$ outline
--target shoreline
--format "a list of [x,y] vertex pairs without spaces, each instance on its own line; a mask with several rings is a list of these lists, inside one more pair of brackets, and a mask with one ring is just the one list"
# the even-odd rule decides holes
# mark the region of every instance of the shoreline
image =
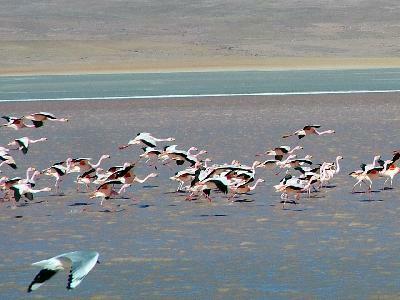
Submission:
[[0,67],[0,77],[17,76],[65,75],[102,74],[155,73],[209,72],[238,71],[274,71],[309,70],[335,70],[380,69],[400,68],[400,58],[347,58],[297,57],[285,58],[285,57],[256,60],[244,58],[224,57],[220,59],[215,57],[208,59],[203,59],[193,58],[193,60],[182,61],[176,60],[163,61],[153,60],[150,62],[143,60],[133,62],[125,64],[119,63],[115,63],[109,64],[105,63],[77,64],[67,64],[52,62],[48,62],[43,65],[4,67]]

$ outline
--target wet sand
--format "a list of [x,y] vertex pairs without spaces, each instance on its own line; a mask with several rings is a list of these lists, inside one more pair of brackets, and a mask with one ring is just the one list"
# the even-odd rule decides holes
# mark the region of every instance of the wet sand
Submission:
[[[140,201],[136,203],[129,199],[111,200],[122,211],[115,213],[103,212],[98,200],[89,200],[86,193],[75,193],[72,175],[63,184],[65,196],[38,195],[33,202],[12,211],[7,203],[1,205],[2,242],[0,248],[0,292],[3,300],[26,297],[26,289],[38,270],[29,264],[67,251],[90,249],[100,251],[100,262],[75,291],[66,291],[66,274],[60,274],[34,293],[32,297],[62,297],[98,299],[125,299],[133,296],[139,299],[262,299],[395,298],[400,296],[398,250],[400,246],[399,208],[397,182],[393,190],[379,191],[382,181],[376,184],[371,200],[366,194],[350,194],[354,181],[347,174],[364,162],[370,162],[377,152],[389,159],[392,150],[399,148],[398,133],[400,118],[399,93],[391,94],[257,97],[114,101],[3,103],[2,114],[20,115],[38,111],[50,111],[59,116],[70,117],[70,123],[48,123],[40,129],[19,131],[2,128],[0,134],[2,142],[25,135],[50,138],[46,143],[32,145],[27,155],[13,154],[20,168],[14,173],[3,167],[4,174],[23,176],[26,167],[32,165],[42,169],[67,157],[92,157],[95,161],[106,152],[113,157],[104,163],[105,167],[136,159],[142,150],[133,147],[120,152],[117,148],[143,130],[158,136],[174,136],[180,148],[188,148],[193,145],[209,151],[209,156],[216,163],[230,162],[233,158],[250,165],[256,153],[279,144],[304,145],[304,154],[313,154],[315,162],[332,160],[338,155],[344,156],[341,173],[333,180],[330,187],[301,200],[299,205],[282,208],[278,194],[274,193],[272,187],[280,179],[269,171],[257,170],[257,176],[267,181],[251,194],[241,197],[238,202],[228,203],[226,197],[212,192],[213,203],[203,200],[184,202],[185,194],[175,193],[176,183],[167,179],[175,172],[165,167],[159,167],[159,177],[142,185],[133,186],[130,190]],[[336,129],[336,135],[287,140],[279,137],[307,123],[321,123],[323,129]],[[154,170],[140,164],[136,173],[142,177]],[[36,186],[43,187],[54,182],[44,177]]]

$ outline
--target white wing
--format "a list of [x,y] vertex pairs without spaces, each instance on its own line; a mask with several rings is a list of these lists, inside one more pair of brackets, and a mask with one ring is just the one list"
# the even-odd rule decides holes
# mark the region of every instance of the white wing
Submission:
[[29,286],[27,292],[31,292],[37,289],[41,286],[47,281],[51,278],[60,270],[64,269],[63,263],[64,262],[57,258],[58,257],[54,257],[47,260],[43,260],[32,264],[34,266],[38,266],[43,268],[35,277]]
[[67,289],[73,289],[78,286],[85,277],[91,270],[95,266],[98,261],[99,253],[94,251],[75,251],[77,252],[72,252],[64,254],[63,256],[71,260],[72,264],[68,279]]

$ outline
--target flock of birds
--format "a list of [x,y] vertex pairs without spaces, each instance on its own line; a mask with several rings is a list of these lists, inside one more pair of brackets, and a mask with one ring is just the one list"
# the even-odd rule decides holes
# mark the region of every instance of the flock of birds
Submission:
[[[118,147],[122,150],[137,145],[142,146],[143,153],[138,156],[136,160],[104,169],[100,167],[103,161],[111,157],[103,154],[95,164],[92,159],[83,157],[67,158],[63,161],[53,164],[42,170],[37,170],[31,166],[27,169],[25,178],[17,177],[10,178],[6,176],[0,177],[0,187],[3,192],[2,201],[11,203],[14,209],[22,197],[33,201],[33,194],[52,190],[51,187],[35,188],[37,179],[43,175],[55,177],[54,189],[56,194],[62,194],[61,185],[65,177],[72,173],[77,173],[76,181],[76,189],[80,192],[80,186],[84,185],[90,198],[101,198],[100,204],[108,211],[115,211],[114,207],[107,200],[116,197],[120,197],[127,192],[129,187],[136,183],[143,183],[152,178],[156,177],[158,173],[151,173],[140,179],[135,173],[135,167],[140,163],[157,169],[158,165],[166,166],[172,169],[172,164],[185,169],[176,172],[170,179],[179,183],[176,192],[187,192],[186,200],[203,197],[212,202],[211,192],[218,191],[227,195],[228,200],[232,201],[239,195],[248,193],[256,189],[259,184],[265,181],[261,178],[256,179],[256,169],[274,170],[276,175],[285,174],[278,184],[274,185],[275,191],[280,193],[283,206],[287,203],[297,204],[302,194],[306,193],[310,196],[311,192],[315,192],[327,185],[340,170],[340,160],[344,158],[338,155],[335,160],[330,162],[314,163],[310,154],[298,159],[296,152],[304,148],[300,146],[280,146],[255,155],[259,156],[273,156],[273,159],[261,160],[256,160],[250,165],[245,165],[236,160],[229,163],[208,165],[212,159],[204,157],[208,152],[191,146],[188,150],[178,149],[178,145],[165,145],[165,143],[176,141],[174,137],[162,138],[157,138],[149,133],[141,132],[126,144]],[[371,191],[373,181],[381,177],[387,177],[384,186],[389,179],[392,187],[394,176],[400,172],[400,168],[395,164],[400,157],[400,152],[395,151],[392,159],[384,161],[377,155],[371,164],[361,164],[361,169],[350,173],[356,180],[353,191],[359,186],[366,185],[366,193]],[[68,122],[67,118],[59,118],[48,112],[31,113],[22,117],[2,116],[7,122],[1,126],[18,130],[26,128],[37,128],[42,126],[48,121]],[[48,138],[32,139],[26,136],[11,141],[4,146],[0,146],[0,172],[6,166],[16,169],[17,164],[10,152],[20,150],[24,154],[28,153],[30,145],[46,141]],[[299,140],[310,135],[316,135],[320,136],[335,133],[334,130],[319,131],[320,125],[308,125],[303,128],[292,133],[284,135],[282,138],[297,136]],[[164,147],[158,148],[160,142],[164,142]]]
[[[67,158],[63,161],[53,164],[42,170],[31,167],[27,168],[25,178],[4,176],[0,177],[1,201],[10,203],[14,209],[22,198],[33,201],[33,194],[53,190],[49,187],[35,188],[37,179],[41,176],[50,176],[55,178],[54,189],[56,194],[62,194],[61,184],[64,178],[72,173],[78,173],[75,180],[77,192],[83,184],[90,198],[101,198],[100,204],[108,211],[116,211],[108,200],[114,197],[121,197],[132,184],[145,182],[157,176],[157,173],[151,173],[140,179],[135,173],[135,167],[140,163],[155,169],[164,166],[172,169],[174,165],[183,169],[176,172],[170,179],[179,182],[176,191],[187,193],[186,200],[199,199],[203,197],[211,202],[211,192],[226,194],[229,201],[234,201],[234,197],[254,191],[264,179],[256,177],[256,170],[261,169],[271,170],[277,175],[283,173],[283,178],[273,188],[279,193],[283,207],[288,203],[297,204],[302,194],[310,194],[318,191],[329,184],[333,177],[340,172],[340,160],[344,158],[338,155],[334,161],[314,163],[310,154],[298,159],[296,152],[304,148],[300,147],[280,146],[255,155],[259,157],[273,156],[272,159],[256,160],[250,165],[245,165],[236,160],[228,163],[210,165],[211,159],[206,157],[207,151],[191,147],[187,150],[178,149],[178,145],[165,145],[165,143],[176,141],[173,137],[157,138],[149,133],[140,132],[126,144],[118,147],[122,150],[137,145],[142,146],[143,152],[136,160],[105,169],[100,167],[103,161],[111,157],[103,154],[95,164],[90,158]],[[74,251],[32,264],[42,268],[28,287],[28,292],[34,291],[61,270],[69,270],[67,289],[74,289],[98,262],[99,253],[92,251]],[[400,157],[400,151],[394,151],[392,159],[383,161],[380,156],[375,156],[372,163],[360,165],[360,169],[348,174],[356,179],[352,192],[359,186],[365,185],[365,192],[371,193],[373,181],[381,177],[386,177],[383,188],[389,180],[392,188],[394,177],[400,172],[400,168],[396,164]],[[26,136],[10,141],[0,148],[0,172],[5,172],[6,166],[17,170],[17,164],[11,153],[20,150],[24,155],[28,154],[30,145],[46,141],[48,138],[32,139]],[[21,117],[2,116],[7,122],[1,126],[17,130],[42,127],[46,121],[68,122],[67,118],[58,118],[51,113],[40,112]],[[292,133],[284,135],[282,139],[297,136],[299,140],[310,135],[323,135],[336,133],[332,130],[319,131],[320,125],[309,125]],[[164,143],[164,147],[158,148],[160,142]]]

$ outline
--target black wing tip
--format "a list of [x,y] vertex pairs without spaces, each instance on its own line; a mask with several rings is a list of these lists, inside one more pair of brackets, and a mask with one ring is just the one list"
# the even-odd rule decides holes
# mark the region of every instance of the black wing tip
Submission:
[[35,128],[42,127],[44,123],[41,121],[35,121],[33,120],[32,122],[35,127]]

